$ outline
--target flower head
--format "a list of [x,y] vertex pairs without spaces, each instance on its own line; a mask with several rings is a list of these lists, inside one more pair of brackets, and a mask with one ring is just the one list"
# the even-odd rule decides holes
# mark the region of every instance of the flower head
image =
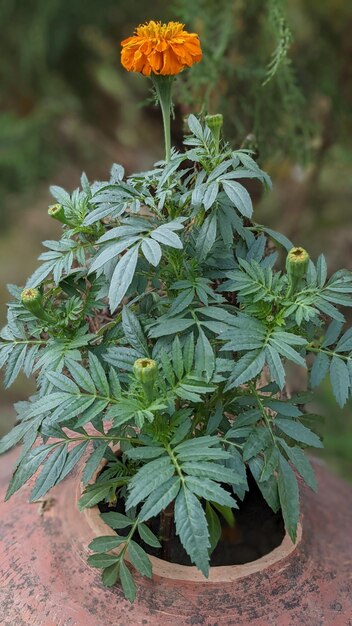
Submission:
[[190,67],[195,63],[200,61],[202,57],[200,42],[197,34],[185,32],[183,23],[171,22],[164,24],[160,22],[151,21],[137,28],[134,35],[122,41],[121,62],[124,68],[129,71],[140,72],[147,76],[151,74],[162,75],[174,75],[179,73],[186,67]]

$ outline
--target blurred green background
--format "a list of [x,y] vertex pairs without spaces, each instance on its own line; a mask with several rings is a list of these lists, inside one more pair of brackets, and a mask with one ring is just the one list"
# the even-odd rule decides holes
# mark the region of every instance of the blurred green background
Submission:
[[[151,99],[149,80],[126,72],[119,65],[119,41],[132,33],[137,24],[150,19],[179,20],[200,34],[205,60],[176,79],[173,144],[180,147],[184,116],[189,112],[224,113],[226,137],[234,147],[243,146],[254,150],[262,167],[271,174],[275,190],[264,197],[256,187],[252,190],[256,204],[257,220],[282,231],[298,245],[306,246],[313,258],[325,251],[331,272],[342,266],[352,269],[352,37],[352,4],[342,0],[185,0],[166,2],[154,0],[152,11],[143,1],[93,0],[2,0],[0,7],[1,40],[0,77],[0,322],[5,323],[6,283],[22,284],[35,268],[42,240],[58,237],[60,228],[47,217],[47,206],[52,202],[47,188],[52,182],[71,190],[77,186],[82,169],[90,179],[105,178],[113,161],[122,163],[128,172],[149,167],[163,154],[160,116]],[[352,403],[339,410],[327,383],[319,390],[313,408],[326,417],[321,429],[325,440],[324,457],[339,474],[352,481]],[[0,392],[0,436],[14,421],[13,401],[27,397],[35,385],[22,376],[10,390]]]

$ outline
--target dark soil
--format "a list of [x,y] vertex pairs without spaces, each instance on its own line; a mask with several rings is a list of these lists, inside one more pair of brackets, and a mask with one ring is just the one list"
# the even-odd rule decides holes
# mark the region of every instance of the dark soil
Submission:
[[[234,509],[235,524],[232,529],[223,518],[219,515],[222,526],[222,534],[219,542],[212,554],[210,562],[211,566],[233,565],[251,562],[267,554],[281,544],[285,533],[283,520],[280,512],[274,513],[266,503],[253,478],[248,475],[249,489],[243,501],[238,501],[239,509]],[[145,550],[149,554],[182,565],[192,565],[176,533],[174,524],[172,524],[172,533],[168,557],[164,555],[162,548],[156,549],[145,544],[136,534],[134,538]],[[124,513],[123,502],[121,498],[113,508],[102,502],[99,507],[102,512],[113,511]],[[150,519],[147,524],[157,537],[160,526],[160,516]],[[124,531],[119,530],[120,535],[128,533]]]

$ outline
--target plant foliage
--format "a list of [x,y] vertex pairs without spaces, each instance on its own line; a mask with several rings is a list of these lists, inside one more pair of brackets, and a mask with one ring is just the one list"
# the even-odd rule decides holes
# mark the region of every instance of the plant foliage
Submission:
[[[18,423],[0,442],[0,453],[22,441],[22,451],[7,493],[7,499],[33,477],[30,500],[40,499],[84,458],[83,481],[86,486],[79,503],[80,509],[121,501],[124,513],[106,512],[101,517],[113,529],[124,533],[96,538],[91,545],[90,565],[101,569],[104,583],[109,586],[119,580],[128,599],[133,600],[136,590],[130,565],[148,578],[153,574],[149,556],[136,540],[139,536],[147,546],[159,547],[159,540],[147,525],[151,519],[171,509],[179,538],[192,562],[207,576],[211,552],[219,538],[219,510],[228,521],[248,489],[247,475],[250,471],[273,511],[281,509],[287,531],[295,541],[299,511],[298,475],[315,490],[314,472],[303,450],[323,445],[309,425],[315,420],[304,412],[305,396],[286,394],[288,364],[307,370],[311,388],[319,384],[328,373],[337,402],[342,406],[352,391],[352,331],[344,329],[343,308],[352,305],[352,273],[342,269],[329,278],[323,255],[298,275],[292,268],[281,269],[277,253],[293,247],[285,237],[256,223],[246,181],[255,177],[268,189],[271,182],[246,150],[233,151],[225,142],[218,151],[209,128],[190,115],[184,153],[173,152],[170,162],[158,162],[153,170],[125,177],[122,166],[114,165],[108,181],[90,183],[83,174],[80,188],[71,194],[58,187],[51,188],[55,199],[62,206],[65,223],[61,240],[46,242],[40,265],[28,281],[25,292],[12,285],[7,326],[1,331],[0,362],[5,370],[5,385],[10,386],[20,372],[37,377],[37,391],[30,399],[17,405]],[[43,312],[28,307],[23,293],[36,298]],[[120,456],[116,457],[110,447],[119,444]],[[96,473],[105,458],[107,471]]]

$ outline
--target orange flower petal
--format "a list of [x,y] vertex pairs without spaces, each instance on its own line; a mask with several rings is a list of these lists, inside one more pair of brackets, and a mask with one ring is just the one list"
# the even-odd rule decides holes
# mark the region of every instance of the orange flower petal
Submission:
[[122,41],[121,62],[124,68],[128,71],[140,72],[147,76],[152,73],[166,75],[174,75],[179,73],[186,67],[190,67],[201,60],[202,53],[197,33],[189,33],[184,30],[184,25],[177,22],[171,22],[164,24],[152,20],[136,29],[136,34]]

